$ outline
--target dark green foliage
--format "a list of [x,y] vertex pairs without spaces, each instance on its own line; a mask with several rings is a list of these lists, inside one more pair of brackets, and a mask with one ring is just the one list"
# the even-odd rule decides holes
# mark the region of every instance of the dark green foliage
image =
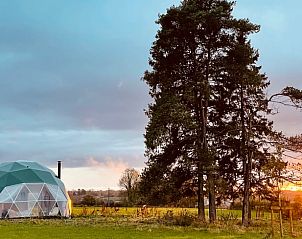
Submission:
[[298,104],[300,103],[301,105],[302,97],[302,90],[297,89],[293,87],[288,87],[290,86],[286,87],[282,90],[282,94],[285,96],[289,97],[294,104]]
[[[265,178],[270,178],[275,169],[280,173],[286,165],[279,163],[278,153],[274,149],[264,152],[265,147],[274,147],[269,142],[279,136],[272,129],[272,122],[268,121],[267,115],[270,111],[265,91],[269,84],[265,75],[260,72],[260,67],[256,63],[259,56],[258,51],[253,49],[248,39],[249,35],[259,31],[259,26],[252,24],[246,19],[234,19],[231,14],[234,3],[224,0],[186,0],[180,6],[168,9],[166,14],[160,16],[157,22],[161,27],[151,48],[150,71],[145,72],[143,79],[150,88],[149,92],[153,100],[146,113],[149,119],[145,135],[147,165],[142,174],[140,190],[146,202],[156,204],[174,203],[184,196],[191,196],[195,193],[198,200],[200,218],[204,220],[204,208],[203,201],[206,192],[209,199],[209,212],[210,222],[216,219],[216,203],[226,198],[234,199],[243,196],[243,221],[247,222],[247,215],[249,208],[249,200],[252,191],[268,195],[269,184],[263,183]],[[295,95],[295,99],[299,99],[299,92],[289,88],[283,94]],[[268,172],[269,164],[272,168]]]
[[[286,86],[280,93],[272,94],[268,100],[268,102],[272,102],[280,104],[287,106],[291,106],[300,109],[302,109],[302,90],[297,89],[291,86]],[[288,103],[283,100],[281,100],[285,98],[288,98],[290,101],[290,103]]]
[[[207,186],[212,197],[211,207],[215,207],[214,184],[213,174],[216,169],[215,155],[216,153],[212,143],[214,138],[210,121],[214,116],[215,101],[213,101],[215,82],[223,75],[223,59],[231,45],[234,32],[231,14],[233,4],[226,1],[184,1],[181,6],[170,8],[165,15],[161,15],[157,23],[161,25],[151,51],[151,57],[150,64],[153,70],[145,73],[144,80],[150,87],[150,95],[154,98],[154,103],[150,105],[147,114],[150,120],[146,130],[146,154],[148,158],[147,167],[142,177],[143,191],[149,192],[165,190],[168,195],[170,185],[177,191],[170,199],[179,200],[182,185],[190,183],[196,185],[198,196],[203,195],[204,188],[203,177],[207,176]],[[152,189],[147,191],[146,187]],[[214,219],[215,215],[210,214]]]
[[170,226],[190,226],[196,221],[196,217],[192,215],[186,210],[181,211],[179,214],[175,215],[172,210],[168,210],[164,215],[163,217],[159,219],[159,222],[165,225]]
[[96,198],[94,196],[90,195],[85,195],[81,201],[81,204],[87,206],[95,206],[96,204]]

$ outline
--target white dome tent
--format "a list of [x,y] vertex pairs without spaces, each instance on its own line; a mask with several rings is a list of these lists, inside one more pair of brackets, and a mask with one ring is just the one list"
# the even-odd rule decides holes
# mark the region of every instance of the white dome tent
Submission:
[[19,161],[15,162],[0,163],[0,215],[2,219],[9,218],[36,217],[70,217],[71,213],[71,202],[63,183],[51,170],[35,162],[27,161]]

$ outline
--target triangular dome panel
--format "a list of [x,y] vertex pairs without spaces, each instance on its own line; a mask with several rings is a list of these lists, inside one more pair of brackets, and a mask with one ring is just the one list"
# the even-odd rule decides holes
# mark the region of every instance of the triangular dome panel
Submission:
[[61,216],[59,207],[57,201],[54,205],[54,206],[50,212],[49,215],[52,216]]
[[32,217],[39,217],[44,216],[43,210],[41,208],[38,202],[36,202],[33,207],[30,215]]
[[0,194],[0,203],[7,203],[12,202],[12,198],[11,197],[7,191],[5,187]]
[[24,166],[18,162],[14,162],[11,167],[10,170],[11,171],[15,171],[24,169]]
[[23,186],[22,184],[18,184],[16,185],[12,185],[5,188],[9,195],[12,199],[13,202],[15,199],[18,195],[20,190]]
[[40,194],[44,184],[27,184],[27,186],[30,191],[35,199],[38,200]]
[[45,216],[49,216],[54,207],[56,203],[56,201],[40,201],[38,202]]
[[66,205],[66,201],[59,201],[57,202],[59,207],[60,213],[60,215],[64,215],[65,213]]
[[41,201],[51,201],[49,200],[54,201],[55,199],[55,198],[51,192],[49,191],[48,187],[44,184],[39,196],[38,200]]
[[11,217],[9,215],[9,211],[12,206],[12,203],[1,203],[0,207],[1,213],[1,218],[7,218]]
[[57,195],[57,199],[56,197],[57,201],[66,201],[67,199],[63,192],[59,189]]
[[29,201],[29,196],[30,192],[28,188],[27,189],[26,185],[23,184],[17,196],[14,200],[14,201],[19,202],[24,202]]
[[47,187],[50,192],[53,196],[55,200],[57,200],[57,196],[59,188],[58,186],[54,185],[48,184]]

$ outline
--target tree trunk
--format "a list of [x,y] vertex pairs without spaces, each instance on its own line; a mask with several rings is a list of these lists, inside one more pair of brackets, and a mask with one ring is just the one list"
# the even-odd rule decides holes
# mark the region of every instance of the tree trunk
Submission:
[[208,43],[207,44],[207,55],[206,76],[204,96],[204,101],[202,107],[203,129],[203,149],[207,157],[207,161],[208,179],[207,179],[209,194],[209,219],[210,223],[212,223],[216,221],[216,207],[215,186],[214,175],[213,175],[215,166],[215,162],[214,158],[210,154],[208,147],[207,129],[208,121],[208,109],[210,96],[210,88],[209,84],[210,74],[210,70],[211,66],[210,65],[212,57],[211,48],[212,50],[212,40],[210,36]]
[[200,220],[205,221],[205,212],[204,197],[204,193],[203,186],[204,182],[203,177],[203,170],[201,164],[202,163],[200,163],[198,171],[198,216]]
[[246,134],[245,115],[245,111],[244,106],[245,108],[244,99],[244,94],[242,86],[241,85],[240,94],[240,99],[241,103],[240,108],[241,131],[242,131],[241,139],[240,156],[242,160],[243,172],[243,180],[244,188],[242,206],[242,225],[247,226],[248,226],[249,222],[248,220],[249,202],[249,197],[250,187],[249,182],[250,184],[248,169],[248,157],[246,154]]
[[252,162],[252,154],[250,148],[250,144],[251,124],[251,114],[249,117],[249,122],[247,138],[247,155],[245,159],[244,160],[244,196],[243,200],[242,219],[242,224],[247,227],[250,223],[251,216],[250,199],[251,182]]
[[216,221],[216,208],[215,191],[215,187],[213,173],[211,169],[208,175],[208,179],[209,197],[209,217],[210,223],[212,223]]
[[248,226],[249,224],[248,216],[249,212],[249,198],[250,186],[249,173],[248,173],[246,160],[244,160],[244,193],[243,198],[242,215],[242,222],[243,226]]
[[208,100],[206,99],[202,105],[202,109],[201,113],[202,117],[202,135],[203,141],[202,139],[203,145],[203,151],[205,156],[206,156],[207,176],[207,181],[209,193],[208,195],[209,197],[209,219],[210,223],[212,223],[216,221],[216,206],[215,187],[215,183],[213,175],[214,168],[215,164],[212,157],[209,152],[208,146],[207,135],[207,126],[206,128],[207,122],[207,118]]
[[204,221],[206,220],[205,215],[205,208],[204,201],[205,197],[204,192],[204,169],[205,171],[204,165],[205,161],[204,152],[204,144],[206,139],[205,132],[205,124],[206,124],[204,116],[203,102],[201,96],[197,94],[196,95],[196,105],[198,105],[199,106],[197,112],[197,121],[199,125],[197,132],[198,134],[197,150],[198,160],[197,164],[198,166],[198,216],[200,220]]

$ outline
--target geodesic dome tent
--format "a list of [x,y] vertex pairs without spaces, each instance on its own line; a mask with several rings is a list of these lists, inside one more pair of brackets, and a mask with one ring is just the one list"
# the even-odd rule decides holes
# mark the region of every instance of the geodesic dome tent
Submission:
[[55,175],[53,171],[35,162],[25,161],[19,161],[15,162],[0,163],[0,214],[1,218],[41,217],[49,217],[54,216],[69,217],[71,213],[71,202],[64,185],[62,181]]

